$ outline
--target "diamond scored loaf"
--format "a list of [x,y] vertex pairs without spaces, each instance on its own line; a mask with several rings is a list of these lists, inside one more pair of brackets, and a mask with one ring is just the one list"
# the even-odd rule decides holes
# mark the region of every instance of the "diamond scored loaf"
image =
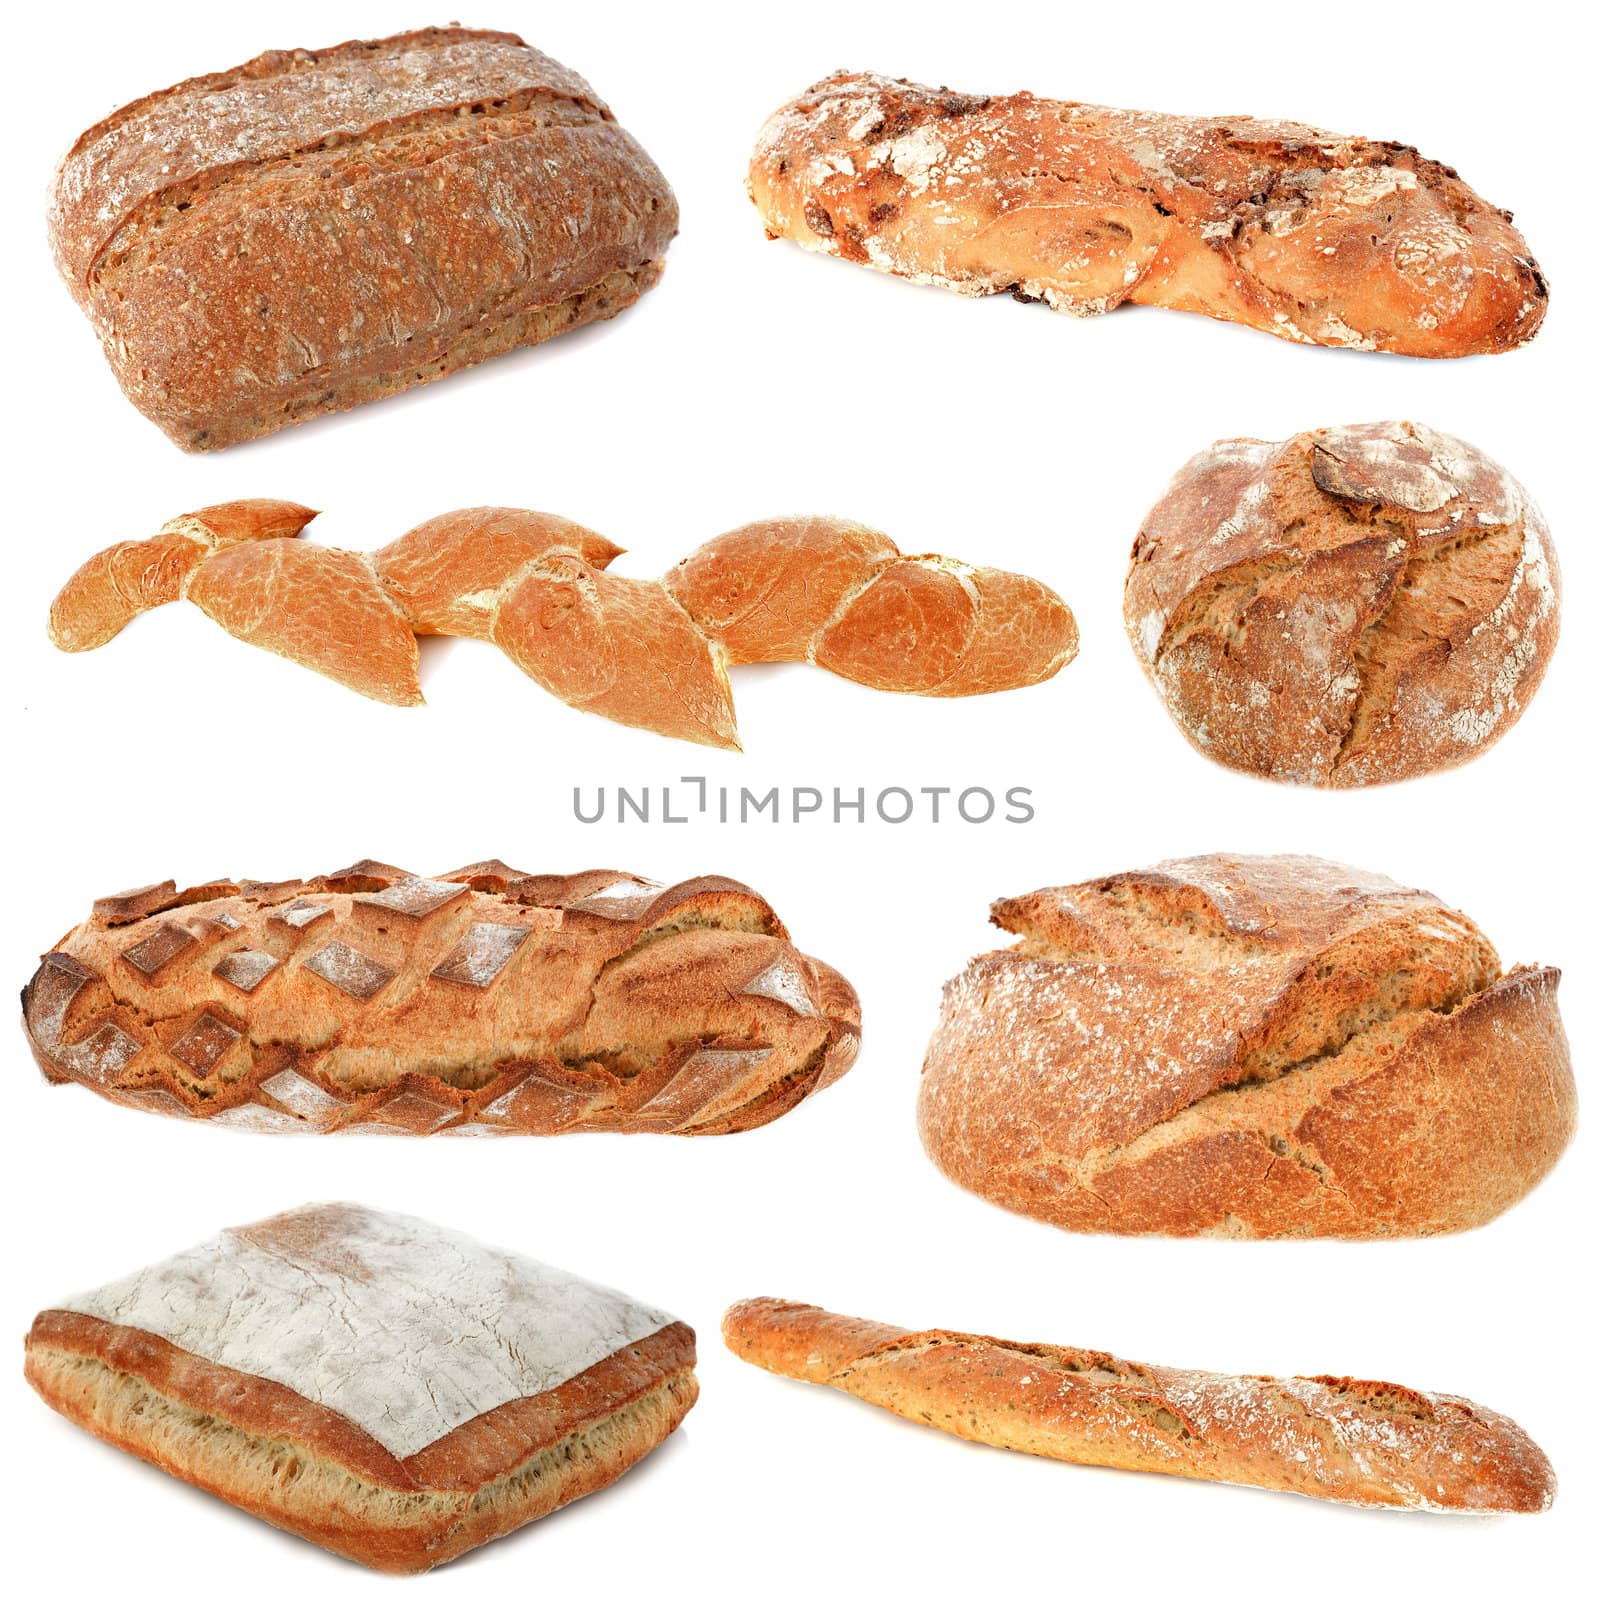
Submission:
[[858,1049],[860,1012],[853,988],[834,971],[796,950],[768,903],[726,878],[698,878],[667,888],[615,871],[537,878],[490,861],[432,880],[366,861],[328,876],[281,884],[217,882],[180,892],[170,883],[105,900],[45,958],[23,995],[24,1026],[47,1079],[81,1083],[122,1105],[256,1132],[403,1134],[550,1134],[585,1129],[703,1134],[743,1131],[776,1118],[847,1071]]

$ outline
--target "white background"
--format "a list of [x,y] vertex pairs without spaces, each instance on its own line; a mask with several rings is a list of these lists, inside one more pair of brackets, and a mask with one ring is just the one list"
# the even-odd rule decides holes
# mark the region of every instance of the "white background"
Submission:
[[[784,1595],[883,1584],[931,1593],[1570,1593],[1596,1516],[1591,1381],[1594,1179],[1583,1139],[1533,1197],[1485,1230],[1448,1240],[1359,1246],[1077,1238],[996,1210],[946,1183],[921,1156],[912,1121],[919,1064],[943,980],[996,938],[984,921],[992,897],[1204,850],[1312,850],[1430,888],[1480,921],[1506,958],[1565,966],[1564,1008],[1585,1093],[1595,1050],[1591,758],[1597,570],[1592,480],[1593,206],[1585,184],[1591,46],[1557,16],[1487,5],[1046,7],[991,15],[974,5],[542,6],[507,0],[475,22],[513,29],[588,76],[676,185],[684,220],[662,286],[620,319],[418,392],[205,459],[183,456],[125,403],[47,257],[42,214],[52,165],[81,127],[144,91],[257,53],[444,20],[390,4],[165,5],[44,11],[14,30],[5,293],[13,406],[7,587],[13,814],[3,961],[15,987],[98,894],[163,877],[303,876],[370,854],[426,873],[496,854],[536,872],[613,865],[660,878],[724,871],[768,893],[800,944],[855,980],[867,1013],[863,1057],[844,1082],[766,1130],[726,1140],[266,1141],[136,1116],[74,1088],[46,1090],[14,1035],[3,1167],[12,1234],[0,1322],[18,1342],[37,1309],[233,1223],[317,1197],[406,1208],[634,1291],[700,1329],[704,1398],[677,1437],[616,1488],[420,1582],[467,1597],[517,1587]],[[1086,323],[1002,299],[974,303],[765,242],[740,179],[765,113],[820,75],[848,64],[984,92],[1016,89],[1179,111],[1277,115],[1418,144],[1516,214],[1555,291],[1538,341],[1513,355],[1440,364],[1301,348],[1195,317],[1134,309]],[[57,656],[43,635],[48,598],[83,557],[191,507],[250,494],[325,507],[312,537],[364,549],[459,504],[521,504],[570,515],[631,547],[618,571],[649,574],[739,522],[789,511],[839,512],[881,527],[905,546],[1033,572],[1067,596],[1083,629],[1080,659],[1047,686],[966,703],[884,697],[799,666],[737,673],[743,758],[670,743],[564,709],[484,644],[426,646],[426,709],[391,710],[229,639],[187,606],[154,613],[96,654]],[[1215,438],[1394,416],[1420,419],[1484,446],[1528,484],[1548,514],[1566,577],[1568,630],[1537,702],[1504,742],[1466,770],[1364,794],[1297,793],[1222,772],[1189,750],[1146,687],[1120,631],[1120,587],[1130,540],[1173,469]],[[1563,1491],[1546,1517],[1490,1520],[1379,1514],[1251,1491],[1070,1467],[973,1447],[736,1363],[716,1336],[724,1304],[764,1292],[894,1321],[1098,1346],[1132,1358],[1256,1373],[1350,1373],[1465,1394],[1520,1419],[1555,1461]],[[333,1596],[380,1581],[120,1456],[50,1414],[22,1384],[18,1345],[0,1390],[20,1591]],[[572,785],[668,783],[687,773],[744,785],[1033,787],[1039,815],[1030,825],[579,826]]]

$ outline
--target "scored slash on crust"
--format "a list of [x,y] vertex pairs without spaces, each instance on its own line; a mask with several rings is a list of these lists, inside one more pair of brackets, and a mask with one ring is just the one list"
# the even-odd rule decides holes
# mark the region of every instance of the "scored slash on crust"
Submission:
[[[80,1080],[130,1105],[149,1092],[169,1097],[162,1109],[251,1131],[404,1133],[423,1136],[471,1129],[545,1135],[585,1127],[619,1131],[728,1132],[761,1125],[837,1079],[855,1058],[860,1018],[854,993],[837,974],[795,952],[771,906],[731,879],[699,878],[669,888],[614,871],[540,877],[488,862],[431,880],[369,861],[315,880],[206,886],[214,906],[179,929],[208,960],[164,960],[140,985],[150,1002],[119,1003],[97,971],[165,936],[192,898],[167,884],[143,895],[138,917],[124,900],[111,903],[46,958],[24,996],[25,1019],[39,1064],[52,1081]],[[266,984],[262,1027],[252,1002]]]

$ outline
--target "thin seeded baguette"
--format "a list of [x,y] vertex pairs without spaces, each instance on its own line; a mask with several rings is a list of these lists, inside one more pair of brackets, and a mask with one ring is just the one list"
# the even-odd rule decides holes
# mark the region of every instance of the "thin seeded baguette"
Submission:
[[1559,633],[1560,575],[1543,515],[1515,479],[1473,446],[1414,422],[1385,422],[1318,429],[1277,444],[1245,439],[1220,441],[1187,462],[1147,519],[1134,545],[1123,598],[1127,632],[1142,666],[1174,719],[1196,748],[1227,766],[1271,778],[1332,788],[1397,781],[1456,765],[1482,753],[1517,721],[1540,683]]
[[1152,1472],[1285,1491],[1363,1506],[1481,1514],[1542,1512],[1553,1502],[1556,1480],[1544,1452],[1512,1420],[1458,1397],[1421,1392],[1390,1383],[1329,1377],[1283,1379],[1227,1375],[1132,1363],[1095,1351],[936,1330],[921,1333],[782,1300],[755,1298],[730,1306],[721,1325],[726,1344],[740,1358],[781,1376],[834,1387],[913,1422],[985,1444],[1079,1464]]
[[1126,304],[1159,305],[1236,322],[1303,343],[1439,358],[1508,350],[1534,336],[1546,311],[1546,285],[1510,215],[1484,202],[1453,171],[1406,146],[1332,134],[1296,123],[1130,111],[1034,97],[960,94],[872,74],[840,71],[775,111],[761,131],[749,166],[748,187],[769,236],[965,295],[1011,294],[1081,316]]
[[345,1204],[310,1205],[237,1228],[101,1288],[63,1300],[38,1315],[26,1339],[25,1375],[49,1406],[93,1435],[290,1533],[382,1572],[425,1572],[609,1484],[671,1434],[697,1398],[693,1329],[618,1292],[422,1221]]
[[832,517],[798,517],[748,525],[706,543],[659,580],[632,579],[605,570],[621,549],[592,531],[548,514],[493,507],[471,508],[431,519],[370,556],[301,542],[297,536],[315,514],[293,503],[264,500],[227,503],[172,520],[150,541],[114,545],[79,568],[52,603],[48,631],[59,648],[77,652],[104,644],[141,611],[186,597],[234,636],[289,658],[387,704],[421,703],[416,635],[449,634],[490,640],[545,689],[570,705],[628,725],[720,748],[740,748],[726,666],[755,662],[807,661],[873,689],[944,697],[996,692],[1043,682],[1074,657],[1078,643],[1074,617],[1060,597],[1032,578],[930,555],[905,556],[881,533]]
[[56,174],[49,233],[59,271],[91,323],[128,398],[184,449],[212,450],[402,390],[622,311],[657,281],[678,220],[675,199],[660,171],[584,80],[511,34],[447,26],[315,50],[270,51],[235,69],[188,80],[127,105],[80,136]]
[[667,888],[616,871],[533,877],[492,861],[429,880],[369,860],[330,875],[287,883],[215,882],[178,892],[171,882],[97,901],[93,915],[49,952],[23,994],[24,1029],[48,1081],[82,1083],[117,1104],[256,1132],[493,1135],[597,1130],[701,1134],[737,1132],[769,1122],[844,1074],[858,1053],[860,1013],[853,988],[833,970],[796,950],[769,904],[730,879],[698,878]]
[[1019,938],[1013,947],[977,958],[948,986],[924,1065],[917,1115],[925,1150],[948,1177],[995,1203],[1074,1231],[1248,1238],[1409,1236],[1458,1231],[1488,1222],[1528,1193],[1555,1164],[1576,1127],[1576,1090],[1556,997],[1560,973],[1544,966],[1503,970],[1494,948],[1470,920],[1427,894],[1376,875],[1308,857],[1202,856],[996,902],[991,920]]

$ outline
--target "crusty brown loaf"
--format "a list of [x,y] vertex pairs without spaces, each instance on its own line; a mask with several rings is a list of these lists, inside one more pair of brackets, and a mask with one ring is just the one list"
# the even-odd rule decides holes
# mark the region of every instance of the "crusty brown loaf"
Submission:
[[1147,519],[1134,545],[1124,596],[1125,622],[1135,653],[1176,722],[1196,748],[1227,766],[1286,781],[1344,788],[1409,778],[1472,759],[1514,725],[1541,681],[1559,631],[1560,573],[1544,518],[1517,481],[1472,446],[1416,423],[1384,422],[1313,430],[1277,444],[1245,439],[1220,441],[1187,462]]
[[755,1299],[731,1306],[722,1323],[727,1347],[745,1360],[776,1374],[840,1389],[916,1423],[978,1442],[1059,1460],[1282,1490],[1364,1506],[1483,1513],[1543,1511],[1553,1502],[1556,1480],[1545,1454],[1514,1421],[1455,1396],[1424,1393],[1390,1383],[1344,1378],[1239,1377],[1123,1361],[1101,1352],[936,1330],[921,1333],[782,1300]]
[[1465,916],[1383,877],[1307,857],[1203,856],[997,902],[992,920],[1019,938],[1014,947],[977,958],[948,986],[924,1066],[918,1113],[924,1148],[948,1177],[998,1204],[1076,1231],[1243,1237],[1431,1235],[1482,1225],[1522,1198],[1553,1167],[1576,1127],[1576,1092],[1551,968],[1522,966],[1504,974],[1494,948]]
[[667,889],[616,871],[533,877],[492,861],[429,880],[371,861],[341,872],[290,883],[215,882],[179,892],[171,882],[98,901],[92,916],[48,953],[23,995],[24,1023],[37,1060],[51,1082],[80,1082],[121,1105],[253,1131],[412,1134],[551,1134],[580,1130],[709,1134],[741,1131],[770,1121],[845,1073],[858,1051],[860,1013],[854,989],[833,970],[796,950],[769,904],[726,878],[697,878]]
[[[694,1330],[669,1319],[558,1384],[473,1414],[420,1450],[397,1455],[332,1402],[324,1403],[281,1382],[205,1358],[128,1320],[54,1308],[38,1315],[26,1340],[25,1375],[48,1405],[96,1436],[285,1530],[370,1567],[393,1573],[426,1571],[609,1484],[671,1434],[697,1396]],[[358,1338],[366,1265],[350,1231],[374,1215],[358,1207],[327,1205],[302,1208],[228,1233],[265,1244],[292,1270],[301,1271],[307,1299],[343,1290],[352,1303],[346,1340]],[[477,1329],[478,1347],[493,1357],[495,1341],[522,1340],[537,1356],[541,1312],[525,1298],[497,1301],[488,1330]],[[439,1357],[426,1335],[429,1237],[416,1225],[415,1344],[395,1352],[422,1365]],[[182,1256],[150,1269],[189,1294],[195,1271]],[[446,1259],[433,1281],[435,1293],[462,1296]],[[302,1366],[311,1371],[330,1352],[302,1346]],[[265,1327],[265,1337],[292,1347],[295,1329]],[[250,1284],[259,1303],[265,1288]]]
[[976,97],[864,73],[838,72],[774,112],[757,139],[747,183],[770,236],[971,296],[1007,292],[1083,316],[1128,303],[1159,305],[1234,321],[1300,342],[1437,358],[1507,350],[1533,337],[1546,311],[1546,286],[1509,214],[1485,203],[1451,170],[1402,145],[1336,135],[1295,123],[1165,115],[1014,95]]
[[727,664],[806,660],[874,689],[958,697],[1026,686],[1051,677],[1077,653],[1076,621],[1060,598],[1035,579],[937,556],[905,556],[882,534],[834,517],[797,517],[748,525],[707,543],[658,581],[626,578],[604,569],[622,550],[596,533],[545,513],[482,506],[435,517],[370,556],[297,541],[314,513],[292,503],[262,500],[214,506],[173,520],[152,540],[115,545],[80,567],[51,605],[52,641],[69,652],[103,645],[140,611],[187,597],[231,633],[392,705],[421,703],[415,635],[450,634],[491,640],[540,685],[570,705],[628,725],[722,748],[739,748]]
[[272,51],[232,70],[189,80],[128,105],[81,135],[58,171],[49,222],[58,270],[90,319],[127,397],[185,449],[211,450],[395,392],[621,311],[656,282],[677,222],[676,202],[661,172],[582,79],[509,33],[444,27],[316,50]]

